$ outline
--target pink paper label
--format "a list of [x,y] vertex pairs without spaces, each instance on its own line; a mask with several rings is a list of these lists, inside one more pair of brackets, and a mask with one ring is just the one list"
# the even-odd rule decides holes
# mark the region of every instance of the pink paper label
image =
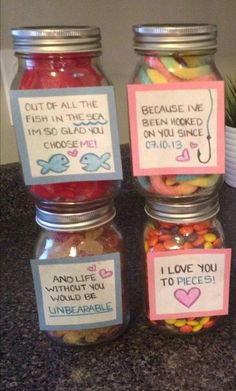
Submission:
[[213,249],[209,250],[201,249],[196,250],[178,250],[169,252],[147,253],[147,260],[148,283],[149,305],[149,315],[151,320],[173,319],[178,318],[223,315],[228,314],[229,290],[231,253],[231,249]]
[[132,150],[133,170],[134,176],[176,174],[196,174],[223,173],[225,169],[224,163],[224,84],[221,80],[204,82],[175,83],[158,85],[146,84],[128,85],[128,92],[131,142]]

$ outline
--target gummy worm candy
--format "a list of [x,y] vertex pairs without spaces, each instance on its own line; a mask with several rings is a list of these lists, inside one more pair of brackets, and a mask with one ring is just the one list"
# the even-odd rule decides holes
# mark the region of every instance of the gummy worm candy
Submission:
[[[217,80],[217,76],[212,71],[208,64],[201,64],[198,56],[146,56],[144,59],[144,65],[139,69],[135,82],[143,84],[157,84],[194,81],[198,81]],[[173,176],[168,179],[169,176],[154,175],[146,178],[145,181],[140,178],[137,179],[141,186],[149,192],[172,197],[188,195],[202,191],[208,192],[207,188],[214,186],[220,181],[220,175],[199,175],[193,180],[184,179],[184,175],[181,175],[181,180],[179,175]]]

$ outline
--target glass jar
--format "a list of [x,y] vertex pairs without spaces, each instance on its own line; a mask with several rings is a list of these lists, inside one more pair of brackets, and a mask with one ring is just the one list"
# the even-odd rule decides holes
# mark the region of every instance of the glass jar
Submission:
[[[45,314],[44,319],[49,319],[47,325],[40,323],[40,328],[46,331],[47,335],[57,343],[69,345],[86,345],[102,343],[115,339],[125,331],[129,318],[129,311],[127,302],[124,251],[122,237],[113,221],[116,212],[112,205],[107,205],[96,209],[75,213],[55,213],[36,208],[36,221],[42,228],[36,245],[35,258],[32,262],[32,270],[39,263],[42,269],[46,264],[52,267],[53,282],[47,279],[47,283],[41,283],[43,289],[50,293],[50,297],[43,300],[47,301],[50,314],[57,319],[54,325]],[[72,315],[63,326],[60,322],[62,312],[65,316],[64,310],[67,314]],[[42,296],[36,300],[42,304]],[[72,328],[68,323],[73,318]],[[43,307],[39,306],[39,315]],[[34,280],[37,273],[33,272]]]
[[[195,306],[201,294],[206,303],[209,299],[211,291],[204,291],[202,287],[206,286],[212,288],[216,282],[215,273],[219,265],[209,262],[209,253],[213,253],[211,260],[215,258],[215,254],[226,246],[222,227],[216,216],[219,209],[218,198],[214,197],[213,199],[183,204],[177,204],[169,205],[163,202],[148,200],[144,210],[148,216],[144,231],[145,274],[146,306],[146,314],[153,327],[163,333],[183,335],[201,333],[215,328],[224,317],[211,315],[212,311],[210,304],[206,309],[202,303],[203,309]],[[154,262],[161,262],[158,267],[151,268],[151,263],[154,256]],[[156,306],[159,316],[153,315],[154,300],[156,300]],[[152,277],[159,281],[154,290]],[[153,276],[154,270],[160,270],[158,275]],[[185,316],[176,316],[180,312]],[[220,293],[216,290],[216,296]]]
[[[46,89],[59,88],[86,87],[106,86],[110,84],[100,65],[99,58],[101,54],[101,42],[100,29],[96,27],[82,26],[77,26],[62,27],[34,27],[16,28],[12,29],[12,34],[16,55],[18,59],[18,71],[12,83],[12,88],[16,90]],[[77,181],[58,183],[34,184],[30,186],[30,191],[39,205],[71,202],[79,204],[98,202],[110,199],[117,194],[120,185],[120,181],[104,180],[92,180],[90,181]]]
[[[217,29],[215,25],[195,24],[158,24],[156,25],[140,25],[134,26],[134,48],[139,57],[135,70],[131,79],[131,84],[160,84],[187,83],[192,82],[199,83],[210,81],[222,80],[219,72],[216,67],[214,60],[214,54],[216,51],[216,41]],[[213,174],[183,175],[180,171],[177,175],[162,175],[138,176],[134,178],[135,187],[144,196],[162,199],[176,199],[189,200],[197,198],[205,198],[210,196],[219,190],[223,182],[222,175],[218,174]],[[165,149],[171,147],[173,142],[168,139],[163,142],[158,148],[164,148],[165,152],[173,153],[171,149]],[[191,94],[191,90],[185,92]],[[182,127],[184,130],[184,123]]]

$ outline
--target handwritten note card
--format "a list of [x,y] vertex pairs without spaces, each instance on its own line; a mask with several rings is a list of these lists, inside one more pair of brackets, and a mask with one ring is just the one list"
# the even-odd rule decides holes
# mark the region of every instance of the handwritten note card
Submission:
[[215,315],[223,315],[228,313],[229,289],[230,271],[231,249],[214,249],[210,250],[191,250],[187,251],[177,250],[170,253],[148,253],[148,284],[150,315],[151,320],[206,316]]
[[84,329],[109,326],[122,323],[122,304],[121,281],[120,258],[118,253],[113,253],[104,255],[70,259],[38,260],[31,260],[31,264],[33,275],[38,309],[40,328],[42,330],[63,330]]
[[201,173],[224,173],[224,85],[220,80],[215,82],[193,83],[179,83],[155,85],[128,85],[130,128],[132,149],[133,169],[134,175],[176,174],[180,172],[184,174]]
[[26,184],[57,182],[66,182],[74,180],[122,179],[122,174],[118,132],[113,87],[94,87],[92,88],[69,88],[63,89],[11,91],[11,99],[13,116],[24,174]]

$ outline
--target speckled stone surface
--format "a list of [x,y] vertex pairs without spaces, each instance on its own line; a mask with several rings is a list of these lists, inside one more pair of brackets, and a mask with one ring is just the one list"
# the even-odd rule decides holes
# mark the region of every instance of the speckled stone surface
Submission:
[[32,256],[38,230],[34,218],[34,205],[24,186],[20,172],[19,163],[1,167],[1,284],[0,288],[1,308],[1,346],[2,350],[1,371],[1,390],[32,391],[127,391],[236,391],[236,385],[236,257],[236,190],[224,184],[220,194],[221,209],[219,217],[225,229],[228,246],[233,248],[233,264],[232,271],[230,313],[222,328],[204,335],[196,335],[186,338],[161,336],[149,326],[142,313],[142,279],[140,253],[140,242],[142,227],[145,218],[143,210],[144,201],[132,188],[130,172],[129,151],[127,147],[122,147],[123,164],[125,179],[121,193],[116,199],[117,215],[117,222],[125,238],[128,275],[128,284],[130,295],[131,321],[130,327],[124,335],[110,344],[87,348],[65,348],[55,345],[39,330],[38,325],[34,291],[29,260]]

